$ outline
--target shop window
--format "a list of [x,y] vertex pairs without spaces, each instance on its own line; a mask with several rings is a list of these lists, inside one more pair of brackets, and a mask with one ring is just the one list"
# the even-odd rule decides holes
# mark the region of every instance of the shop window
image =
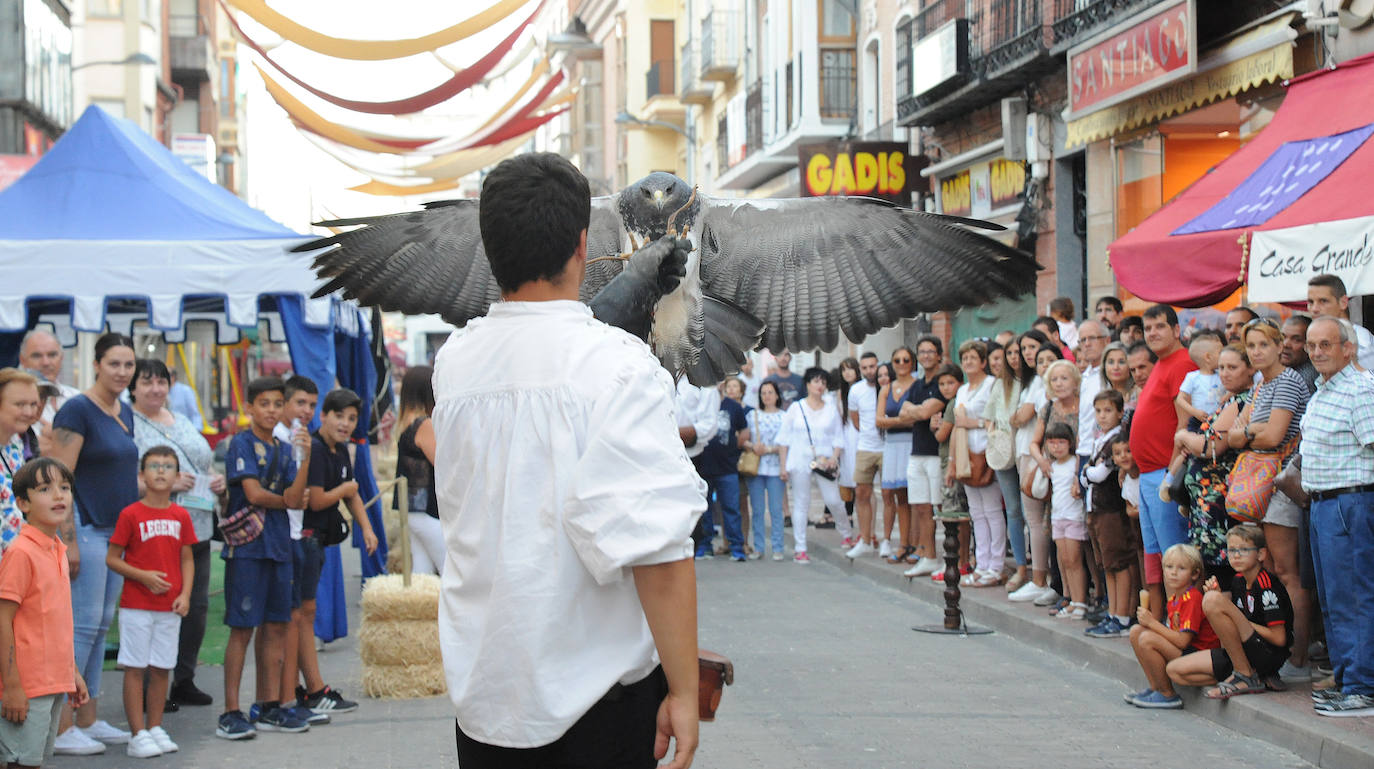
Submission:
[[1117,178],[1116,237],[1124,235],[1161,207],[1163,200],[1163,138],[1157,134],[1117,145],[1116,150]]

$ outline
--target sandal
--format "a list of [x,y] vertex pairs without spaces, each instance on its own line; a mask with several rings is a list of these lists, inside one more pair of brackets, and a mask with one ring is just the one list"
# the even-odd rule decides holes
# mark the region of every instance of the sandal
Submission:
[[908,556],[915,552],[915,548],[911,546],[904,546],[902,550],[890,557],[889,556],[888,562],[894,564],[907,563]]
[[1203,696],[1213,700],[1227,700],[1236,696],[1259,693],[1264,692],[1265,688],[1258,677],[1245,676],[1234,671],[1231,676],[1214,687],[1205,691]]

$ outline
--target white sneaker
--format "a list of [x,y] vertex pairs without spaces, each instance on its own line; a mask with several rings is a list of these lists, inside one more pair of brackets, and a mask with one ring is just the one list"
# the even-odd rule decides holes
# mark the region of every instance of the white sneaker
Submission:
[[129,738],[126,750],[128,756],[136,758],[150,758],[162,755],[162,751],[152,734],[147,730],[143,730]]
[[912,576],[925,576],[933,574],[937,571],[942,571],[944,566],[941,560],[934,558],[920,558],[912,570]]
[[89,737],[78,727],[72,726],[56,737],[54,744],[54,754],[59,755],[92,755],[104,753],[106,749],[105,744]]
[[919,560],[918,563],[903,571],[902,576],[909,578],[914,578],[923,575],[920,571],[921,567],[921,563]]
[[1043,607],[1050,606],[1058,602],[1062,597],[1051,586],[1047,585],[1040,589],[1040,594],[1032,600],[1034,605]]
[[177,744],[173,742],[167,732],[160,725],[147,729],[148,733],[152,735],[162,753],[171,753],[176,752],[180,749]]
[[850,559],[856,559],[874,552],[874,548],[866,542],[862,541],[853,546],[850,550],[846,552],[846,556]]
[[890,540],[885,539],[880,543],[879,552],[879,557],[886,559],[891,557],[893,553]]
[[1030,581],[1028,581],[1016,590],[1008,594],[1008,600],[1012,602],[1030,602],[1040,597],[1043,591],[1043,588]]
[[87,737],[108,744],[119,744],[129,742],[132,736],[130,732],[121,730],[102,719],[94,722],[88,727],[83,727],[82,731]]
[[783,561],[785,556],[781,551],[775,551],[772,555],[772,560],[776,562],[779,561]]

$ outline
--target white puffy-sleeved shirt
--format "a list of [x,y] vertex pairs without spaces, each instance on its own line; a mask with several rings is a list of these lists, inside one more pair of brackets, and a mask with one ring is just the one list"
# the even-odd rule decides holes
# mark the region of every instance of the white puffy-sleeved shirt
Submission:
[[838,410],[833,404],[824,402],[819,410],[812,410],[803,397],[787,408],[778,440],[779,445],[788,445],[787,472],[792,473],[809,471],[810,462],[814,456],[833,456],[835,448],[844,448],[844,438],[841,417]]
[[446,340],[435,362],[436,485],[446,550],[439,611],[439,636],[448,689],[462,730],[477,741],[501,747],[534,748],[557,740],[616,684],[639,681],[658,664],[654,643],[635,589],[631,568],[692,558],[692,529],[706,506],[705,490],[678,438],[673,381],[641,340],[594,319],[589,309],[576,301],[501,302]]
[[686,448],[687,455],[693,458],[698,457],[716,434],[718,427],[718,415],[720,411],[721,395],[715,387],[701,387],[690,384],[685,376],[678,381],[675,393],[677,418],[676,423],[679,428],[691,426],[695,431],[696,439],[692,446]]

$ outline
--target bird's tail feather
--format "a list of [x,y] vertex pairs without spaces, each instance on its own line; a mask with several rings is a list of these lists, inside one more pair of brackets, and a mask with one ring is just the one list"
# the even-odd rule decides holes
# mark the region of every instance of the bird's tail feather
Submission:
[[758,346],[766,325],[759,319],[732,303],[704,294],[703,303],[705,326],[705,338],[703,347],[697,361],[687,368],[688,381],[697,386],[710,386],[718,383],[728,376],[738,372],[747,352]]

